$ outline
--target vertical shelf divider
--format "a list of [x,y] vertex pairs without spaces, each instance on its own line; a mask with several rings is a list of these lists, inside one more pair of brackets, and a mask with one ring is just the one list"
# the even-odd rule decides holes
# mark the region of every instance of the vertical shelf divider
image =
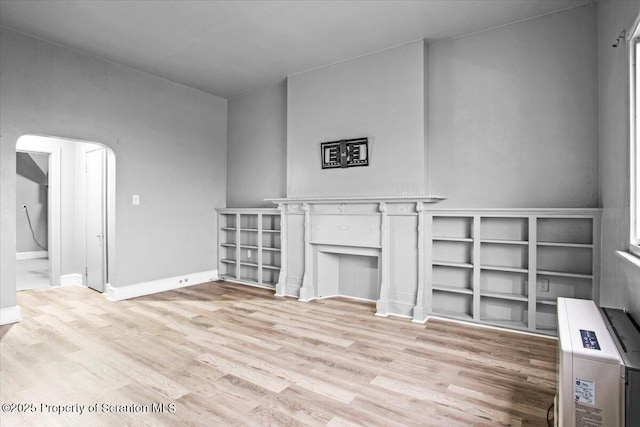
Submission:
[[600,302],[600,266],[601,244],[601,222],[600,218],[592,218],[592,239],[591,243],[593,244],[592,255],[592,263],[593,267],[592,272],[592,287],[591,298],[598,303]]
[[528,217],[528,298],[528,329],[534,331],[536,327],[537,299],[537,217],[532,215]]
[[257,251],[258,276],[257,274],[258,283],[263,283],[263,249],[262,251],[263,245],[263,214],[258,212],[257,217],[257,226],[258,230],[257,243],[258,248]]
[[287,224],[286,211],[287,206],[279,203],[278,208],[280,212],[280,231],[281,269],[278,275],[276,285],[276,296],[284,297],[286,294],[287,260],[288,253],[287,250],[288,228]]
[[222,236],[223,220],[222,222],[223,215],[218,212],[216,216],[217,222],[217,227],[218,233],[217,231],[216,248],[216,252],[218,256],[217,268],[219,277],[223,272],[222,264],[223,264],[220,260],[222,259],[223,255],[222,256],[223,250],[221,245],[222,241],[221,240]]
[[473,288],[473,301],[472,316],[475,321],[480,321],[480,290],[481,260],[480,256],[481,248],[481,216],[478,214],[474,214],[473,217],[472,235],[473,243],[473,252],[471,261],[473,265],[472,290]]
[[427,318],[426,317],[424,309],[425,291],[425,239],[424,235],[425,231],[424,222],[424,204],[421,202],[416,202],[416,210],[418,217],[418,221],[417,232],[418,236],[417,243],[418,287],[417,288],[416,303],[413,310],[412,317],[414,321],[420,321]]
[[240,257],[241,233],[240,228],[241,230],[240,214],[236,212],[235,217],[236,215],[235,230],[236,236],[235,261],[236,259],[235,267],[236,271],[235,274],[235,278],[239,280],[241,272]]
[[433,266],[431,261],[433,258],[433,214],[429,213],[424,213],[425,219],[425,282],[423,285],[426,294],[425,297],[424,315],[425,319],[433,310]]

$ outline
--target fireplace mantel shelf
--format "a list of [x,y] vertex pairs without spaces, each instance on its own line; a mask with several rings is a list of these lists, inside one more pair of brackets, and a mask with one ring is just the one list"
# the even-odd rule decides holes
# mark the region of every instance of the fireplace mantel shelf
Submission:
[[390,202],[415,202],[436,203],[446,199],[446,198],[435,195],[390,195],[385,196],[348,196],[326,197],[299,197],[277,198],[264,199],[267,201],[277,204],[298,203],[342,203],[346,202],[353,203]]

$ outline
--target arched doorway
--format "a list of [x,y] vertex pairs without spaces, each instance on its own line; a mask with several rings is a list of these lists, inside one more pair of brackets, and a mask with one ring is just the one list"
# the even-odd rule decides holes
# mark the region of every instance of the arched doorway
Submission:
[[[37,246],[44,246],[48,262],[38,264],[48,268],[49,286],[72,285],[87,286],[104,293],[108,281],[115,249],[115,155],[111,149],[99,143],[48,136],[24,135],[17,140],[16,153],[48,155],[47,186],[47,216],[46,247],[39,242]],[[16,201],[17,219],[16,224],[17,252],[21,246],[20,235],[30,234],[35,240],[36,230],[18,229],[18,225],[24,225],[24,219],[19,217],[24,214],[31,227],[33,223],[27,214],[29,207],[22,203],[24,199],[17,188]],[[21,282],[21,268],[17,265],[16,290],[31,287]],[[17,253],[17,263],[21,262]]]

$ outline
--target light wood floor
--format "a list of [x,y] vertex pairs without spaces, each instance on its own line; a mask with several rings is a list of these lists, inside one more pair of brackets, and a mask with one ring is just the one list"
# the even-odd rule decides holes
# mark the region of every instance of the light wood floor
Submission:
[[[376,318],[373,304],[336,299],[302,303],[294,299],[273,297],[272,292],[225,282],[215,282],[127,301],[111,302],[98,293],[79,287],[31,290],[17,293],[24,321],[1,327],[1,403],[28,404],[27,413],[2,412],[1,426],[72,425],[82,426],[161,425],[221,426],[226,425],[426,426],[483,425],[546,425],[545,416],[555,392],[556,340],[468,326],[439,320],[429,320],[426,325],[412,324],[408,319]],[[84,413],[55,414],[42,405],[85,405]],[[175,412],[152,412],[151,403],[175,404]],[[102,412],[107,410],[131,410],[132,403],[149,408],[149,413]],[[98,404],[96,413],[87,413],[89,406]]]

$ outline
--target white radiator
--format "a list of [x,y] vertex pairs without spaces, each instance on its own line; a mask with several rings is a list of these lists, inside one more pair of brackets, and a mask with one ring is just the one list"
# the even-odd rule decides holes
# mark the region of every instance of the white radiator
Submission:
[[556,399],[555,425],[561,427],[605,427],[624,426],[624,402],[625,368],[621,358],[599,310],[593,301],[564,298],[557,298],[558,317],[559,353],[558,389]]

